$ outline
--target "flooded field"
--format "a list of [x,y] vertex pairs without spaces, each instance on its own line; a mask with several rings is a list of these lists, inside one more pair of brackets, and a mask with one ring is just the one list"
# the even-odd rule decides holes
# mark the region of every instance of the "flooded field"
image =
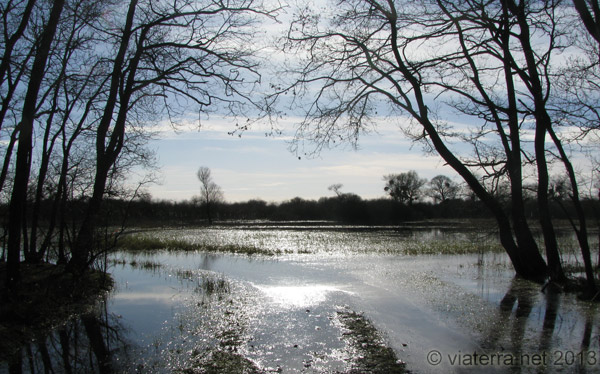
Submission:
[[[498,247],[493,233],[461,227],[431,227],[389,228],[300,225],[282,227],[261,225],[138,232],[130,235],[166,243],[163,250],[114,253],[106,263],[117,285],[96,310],[61,327],[49,336],[43,336],[20,351],[23,369],[39,372],[50,366],[56,372],[137,372],[144,373],[247,372],[321,373],[326,372],[377,372],[448,373],[474,372],[523,373],[600,372],[600,334],[598,305],[580,301],[573,294],[541,293],[540,285],[515,278],[507,257]],[[233,253],[237,247],[255,249],[251,255]],[[186,252],[171,248],[174,243],[189,243]],[[577,266],[577,254],[566,254],[564,259]],[[224,252],[206,252],[202,248],[224,248]],[[1,371],[11,371],[4,363]]]

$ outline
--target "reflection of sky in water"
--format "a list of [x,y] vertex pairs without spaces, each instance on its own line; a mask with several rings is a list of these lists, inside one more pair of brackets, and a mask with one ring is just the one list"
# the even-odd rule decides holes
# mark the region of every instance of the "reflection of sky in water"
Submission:
[[140,269],[132,269],[128,266],[115,266],[111,272],[117,284],[116,289],[109,301],[109,310],[121,318],[122,322],[143,340],[156,332],[166,323],[170,322],[179,310],[183,307],[182,302],[187,296],[189,291],[188,282],[183,282],[176,277]]

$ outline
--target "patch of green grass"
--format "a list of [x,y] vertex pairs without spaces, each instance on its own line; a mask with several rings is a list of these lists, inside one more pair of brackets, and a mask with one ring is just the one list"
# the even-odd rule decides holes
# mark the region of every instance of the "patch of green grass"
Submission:
[[124,236],[117,242],[120,249],[134,252],[163,250],[172,251],[197,251],[231,253],[250,255],[270,255],[311,254],[323,252],[378,253],[416,255],[461,254],[475,254],[485,252],[504,252],[501,246],[494,238],[484,235],[475,234],[459,238],[437,238],[427,239],[396,237],[384,233],[368,232],[364,233],[327,231],[276,231],[272,232],[256,231],[243,231],[211,229],[203,232],[190,230],[170,232],[165,231],[133,233]]

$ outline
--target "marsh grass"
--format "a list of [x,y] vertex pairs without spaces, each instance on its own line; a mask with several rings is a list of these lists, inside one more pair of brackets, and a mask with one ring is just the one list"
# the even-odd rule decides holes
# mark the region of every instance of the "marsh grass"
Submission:
[[436,255],[445,254],[450,255],[473,254],[489,252],[500,253],[505,250],[499,244],[491,242],[465,241],[437,240],[431,240],[429,241],[406,241],[402,253],[409,255]]
[[195,251],[274,256],[295,254],[302,255],[321,253],[369,253],[415,255],[471,254],[489,252],[503,252],[502,246],[493,238],[480,236],[427,238],[395,236],[380,232],[346,232],[308,231],[296,232],[291,230],[271,231],[234,230],[228,229],[203,229],[205,230],[158,231],[125,235],[118,242],[119,249],[131,252],[151,252],[159,250],[188,252]]
[[229,350],[216,350],[208,352],[208,356],[198,360],[191,368],[177,369],[173,372],[178,373],[187,374],[198,373],[210,374],[233,373],[255,374],[262,373],[264,372],[254,363],[240,354]]
[[[228,281],[223,274],[215,275],[217,274],[203,274],[198,278],[196,287],[195,292],[204,296],[210,297],[217,296],[222,299],[222,296],[231,292],[231,287]],[[197,276],[194,274],[186,279],[192,279]]]
[[201,279],[200,286],[205,293],[209,295],[215,294],[230,293],[230,286],[228,282],[223,275],[218,276],[214,276],[203,274]]
[[128,251],[135,252],[150,252],[158,250],[177,251],[196,251],[233,253],[251,255],[257,254],[268,255],[272,255],[281,254],[281,252],[258,248],[254,246],[235,244],[214,245],[203,243],[193,243],[182,239],[166,238],[162,238],[138,235],[127,235],[118,240],[117,248]]
[[163,267],[163,264],[159,263],[159,262],[147,260],[143,260],[139,261],[135,259],[130,260],[129,262],[123,258],[112,258],[108,260],[108,265],[117,265],[124,266],[128,264],[135,269],[141,269],[153,271],[157,271]]
[[[198,279],[198,287],[203,293],[203,302],[196,305],[203,307],[201,311],[196,310],[193,317],[186,316],[184,320],[186,324],[191,324],[195,326],[189,330],[194,332],[194,339],[185,339],[196,345],[190,349],[182,351],[191,353],[188,360],[183,360],[173,372],[182,373],[267,373],[254,362],[244,355],[246,351],[244,347],[251,337],[247,332],[248,319],[245,298],[237,293],[232,293],[231,286],[223,274],[209,273],[204,273],[199,277],[197,273],[190,275]],[[219,293],[219,302],[208,304],[204,303],[204,295]],[[213,309],[214,314],[204,315],[200,321],[193,321],[205,312],[205,308]],[[197,334],[205,334],[210,331],[205,339],[197,339]]]
[[163,265],[160,263],[153,261],[148,260],[140,261],[133,260],[129,263],[132,268],[138,268],[151,271],[156,271],[160,269]]

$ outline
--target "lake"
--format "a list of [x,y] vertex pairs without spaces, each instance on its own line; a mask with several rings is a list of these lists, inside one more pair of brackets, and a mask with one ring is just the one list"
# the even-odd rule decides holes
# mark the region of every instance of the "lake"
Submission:
[[[122,251],[111,255],[105,264],[116,282],[115,290],[101,300],[97,309],[56,329],[52,334],[40,337],[22,350],[23,371],[42,372],[50,366],[56,372],[200,372],[221,371],[228,367],[251,372],[317,373],[358,371],[373,345],[392,349],[398,364],[415,373],[487,372],[510,373],[600,372],[600,334],[598,305],[577,300],[576,294],[541,292],[541,285],[516,278],[506,255],[497,249],[496,237],[491,231],[464,226],[354,227],[301,223],[283,226],[255,224],[192,229],[151,230],[131,234],[167,240],[176,238],[193,244],[229,247],[241,245],[264,249],[268,254],[245,254],[166,250],[133,253]],[[376,329],[377,335],[358,343],[346,317],[359,316]],[[564,254],[564,260],[574,264],[581,263],[576,253]],[[7,364],[2,363],[0,372],[11,372]]]

